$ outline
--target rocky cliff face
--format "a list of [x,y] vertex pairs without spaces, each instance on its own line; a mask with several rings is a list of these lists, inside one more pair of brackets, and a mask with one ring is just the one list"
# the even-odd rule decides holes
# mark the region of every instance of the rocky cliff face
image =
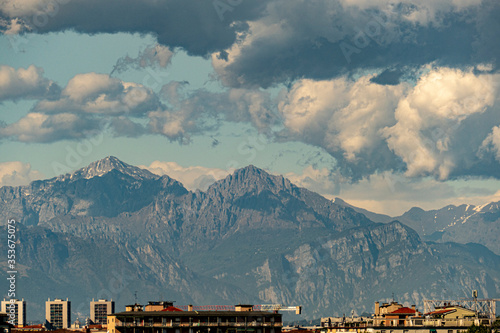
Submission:
[[484,297],[498,297],[500,293],[500,258],[479,245],[437,244],[423,242],[415,231],[398,222],[384,224],[374,223],[350,207],[333,203],[315,193],[297,187],[281,176],[273,176],[253,166],[238,170],[232,175],[210,186],[206,192],[190,192],[172,178],[156,176],[111,157],[71,174],[17,188],[5,187],[0,189],[0,212],[24,222],[19,227],[18,261],[22,272],[20,296],[28,299],[29,318],[38,319],[43,316],[43,300],[49,297],[70,298],[86,307],[73,306],[74,310],[84,316],[90,299],[103,296],[117,300],[117,310],[134,300],[133,294],[137,289],[141,303],[160,298],[177,300],[178,304],[279,303],[304,306],[304,319],[343,313],[371,311],[373,302],[386,300],[394,293],[400,301],[419,304],[423,298],[467,296],[472,288],[481,290]]

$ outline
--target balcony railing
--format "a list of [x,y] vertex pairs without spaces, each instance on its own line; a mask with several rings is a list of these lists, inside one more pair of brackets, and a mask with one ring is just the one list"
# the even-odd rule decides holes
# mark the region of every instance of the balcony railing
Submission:
[[247,323],[221,322],[219,323],[206,322],[184,323],[153,323],[147,322],[129,323],[125,323],[121,322],[116,324],[116,327],[124,327],[128,328],[137,327],[156,327],[160,328],[183,327],[282,327],[282,322],[270,323],[255,322]]

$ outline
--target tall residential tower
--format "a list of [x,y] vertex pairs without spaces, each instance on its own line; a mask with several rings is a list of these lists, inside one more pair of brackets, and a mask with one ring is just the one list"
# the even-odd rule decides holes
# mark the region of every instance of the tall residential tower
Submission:
[[108,301],[105,299],[99,299],[97,302],[93,299],[90,303],[90,319],[96,324],[107,325],[107,316],[115,312],[114,307],[114,301]]
[[26,302],[24,299],[20,300],[14,299],[8,300],[4,299],[1,303],[1,312],[9,314],[8,321],[12,324],[18,326],[22,326],[26,325]]
[[71,303],[67,298],[66,302],[61,299],[55,299],[51,302],[50,297],[46,303],[46,320],[50,323],[56,328],[58,329],[62,328],[66,329],[71,327]]

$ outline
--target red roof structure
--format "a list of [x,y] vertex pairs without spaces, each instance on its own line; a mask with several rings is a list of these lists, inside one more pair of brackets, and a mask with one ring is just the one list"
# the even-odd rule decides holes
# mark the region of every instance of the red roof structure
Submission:
[[446,313],[455,311],[455,309],[451,308],[449,309],[442,309],[433,311],[427,314],[433,315],[436,314],[444,314]]
[[173,306],[168,306],[168,307],[160,311],[178,312],[182,312],[182,310]]
[[406,307],[402,307],[390,313],[391,314],[415,314],[416,311],[410,308]]

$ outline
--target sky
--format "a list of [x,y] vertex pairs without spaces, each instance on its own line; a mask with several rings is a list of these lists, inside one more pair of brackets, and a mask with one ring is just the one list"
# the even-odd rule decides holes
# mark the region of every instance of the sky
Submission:
[[206,189],[212,182],[250,164],[287,177],[294,183],[333,199],[339,196],[350,204],[396,217],[414,206],[435,210],[450,204],[482,204],[500,200],[500,41],[500,3],[496,0],[53,0],[1,0],[0,7],[0,186],[17,186],[71,172],[107,156],[115,156],[124,161],[179,180],[189,189]]

